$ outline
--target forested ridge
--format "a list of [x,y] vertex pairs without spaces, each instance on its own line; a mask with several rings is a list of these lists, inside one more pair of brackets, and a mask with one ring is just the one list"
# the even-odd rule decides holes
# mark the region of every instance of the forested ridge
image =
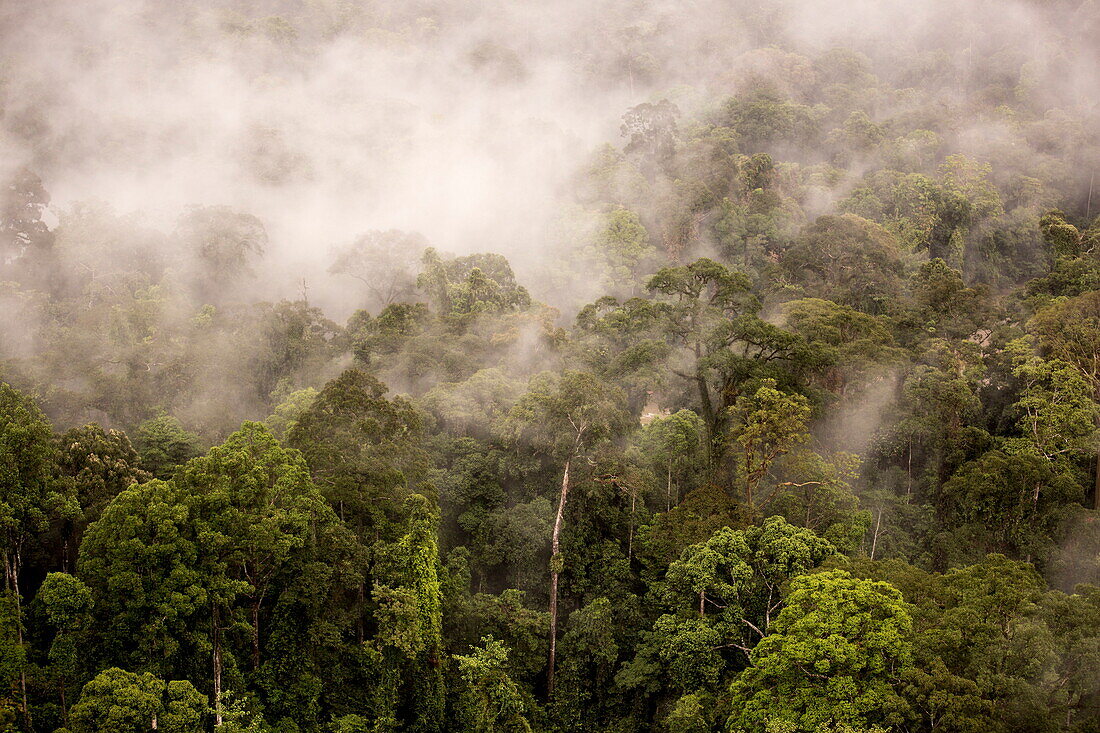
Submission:
[[0,4],[0,631],[0,731],[60,733],[251,732],[1085,733],[1100,730],[1100,203],[1100,112],[1096,105],[1100,4],[1061,0],[890,8],[876,3],[549,3],[536,9],[503,3],[188,2],[170,6],[130,0],[89,10],[57,2]]

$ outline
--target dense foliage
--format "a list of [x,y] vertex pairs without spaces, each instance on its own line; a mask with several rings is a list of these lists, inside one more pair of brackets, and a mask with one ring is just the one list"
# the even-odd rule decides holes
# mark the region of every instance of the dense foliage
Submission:
[[[635,83],[653,95],[622,114],[619,143],[592,151],[555,215],[554,244],[539,267],[516,267],[498,253],[447,254],[416,232],[373,230],[331,250],[326,268],[356,302],[350,314],[329,313],[302,293],[274,303],[254,295],[270,237],[260,217],[226,206],[189,207],[170,231],[89,201],[50,214],[49,177],[23,166],[0,189],[0,731],[76,733],[563,731],[705,733],[1083,733],[1100,730],[1100,224],[1092,172],[1100,157],[1095,111],[1055,108],[1009,43],[960,57],[932,47],[895,68],[851,49],[808,50],[775,30],[763,10],[747,21],[761,43],[691,91],[664,86],[676,49],[651,27],[626,25],[577,57],[594,89]],[[377,15],[320,3],[298,21],[228,14],[211,30],[281,57],[308,57],[320,37],[360,34],[379,43],[431,44],[430,23],[461,23],[437,2]],[[1095,3],[1027,3],[1029,9],[1073,18],[1064,50],[1095,44],[1100,15]],[[523,72],[521,55],[486,41],[465,63],[502,84]]]

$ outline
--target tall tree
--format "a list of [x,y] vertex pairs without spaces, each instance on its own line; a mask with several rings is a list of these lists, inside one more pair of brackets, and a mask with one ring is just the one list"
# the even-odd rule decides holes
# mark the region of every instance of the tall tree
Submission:
[[769,729],[808,733],[845,726],[860,730],[901,723],[904,703],[897,690],[902,675],[912,663],[912,618],[900,592],[885,582],[854,579],[844,570],[797,577],[772,632],[755,647],[751,655],[752,663],[731,686],[733,712],[726,729],[732,733]]
[[712,468],[722,470],[731,418],[730,411],[748,381],[769,376],[790,383],[795,375],[822,365],[829,357],[827,351],[809,343],[800,336],[763,321],[755,315],[760,305],[750,291],[751,282],[745,274],[708,259],[701,259],[689,265],[662,269],[647,282],[647,289],[669,302],[666,325],[668,338],[675,347],[670,357],[670,369],[695,386],[701,409],[700,414],[707,425]]
[[26,167],[21,167],[8,178],[0,189],[0,267],[11,264],[29,252],[35,252],[52,245],[52,235],[42,217],[45,208],[50,202],[50,197],[38,176]]
[[243,423],[242,428],[202,457],[190,461],[172,479],[187,500],[194,535],[201,544],[200,567],[208,579],[212,614],[215,696],[221,694],[221,625],[228,629],[239,609],[238,600],[243,607],[249,639],[250,669],[257,676],[262,664],[263,621],[274,604],[280,585],[291,581],[286,575],[304,570],[300,559],[316,557],[316,544],[334,531],[336,517],[310,478],[308,468],[298,452],[282,448],[260,423]]
[[[1069,299],[1058,301],[1039,311],[1028,323],[1029,330],[1037,337],[1041,351],[1045,354],[1073,365],[1087,381],[1091,388],[1093,401],[1100,401],[1100,291],[1093,291]],[[1097,446],[1093,502],[1094,509],[1100,509],[1100,446]]]
[[420,258],[428,243],[421,234],[391,230],[372,230],[361,235],[349,245],[337,251],[328,272],[351,277],[361,282],[370,299],[367,308],[381,309],[394,303],[412,299],[415,293]]
[[438,513],[432,501],[418,493],[406,499],[407,532],[394,543],[384,545],[379,552],[372,595],[377,607],[374,613],[378,631],[374,643],[381,653],[382,663],[380,689],[375,693],[398,729],[428,733],[442,730],[445,696],[442,662],[442,591],[439,577],[438,530]]
[[[24,644],[21,581],[26,550],[30,541],[48,528],[51,507],[58,504],[56,453],[50,424],[35,404],[6,383],[0,382],[0,560],[3,566],[3,592],[12,605],[17,645]],[[20,668],[19,677],[22,714],[25,726],[31,727],[31,714],[27,697],[26,671]]]
[[551,537],[550,584],[550,645],[547,678],[548,694],[553,695],[556,654],[559,577],[565,564],[559,550],[565,509],[571,484],[570,473],[575,461],[586,454],[602,441],[610,439],[624,431],[630,420],[624,409],[624,396],[621,390],[603,383],[589,373],[566,371],[559,378],[549,374],[539,375],[532,379],[527,393],[522,396],[502,423],[502,433],[515,444],[526,445],[559,461],[562,466],[562,476],[557,508]]

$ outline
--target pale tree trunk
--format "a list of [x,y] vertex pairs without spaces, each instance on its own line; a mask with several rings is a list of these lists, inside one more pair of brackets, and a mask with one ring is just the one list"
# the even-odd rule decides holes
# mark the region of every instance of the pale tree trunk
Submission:
[[550,617],[550,641],[547,680],[547,689],[548,697],[552,697],[554,688],[554,676],[555,670],[559,569],[560,559],[559,555],[560,541],[560,535],[563,522],[563,514],[568,495],[571,457],[565,464],[558,507],[552,532],[551,545],[551,571],[549,609]]
[[666,512],[671,509],[672,478],[672,459],[670,458],[668,462],[667,475],[666,504]]
[[[19,575],[21,567],[21,552],[17,545],[15,552],[4,552],[4,561],[5,583],[7,589],[12,595],[15,606],[17,644],[21,649],[23,646],[23,636],[21,598],[19,584]],[[21,710],[27,730],[32,730],[32,722],[28,703],[25,664],[20,669],[20,676]]]
[[222,661],[221,656],[219,618],[217,607],[214,605],[212,615],[213,655],[213,672],[215,723],[215,727],[221,727],[223,723],[222,714]]
[[877,542],[880,535],[880,531],[882,515],[882,509],[881,506],[878,510],[877,520],[875,528],[872,534],[872,542],[869,559],[874,561],[877,548]]
[[637,490],[632,488],[631,493],[631,510],[628,539],[628,561],[632,560],[632,555],[634,531],[635,508],[636,504]]

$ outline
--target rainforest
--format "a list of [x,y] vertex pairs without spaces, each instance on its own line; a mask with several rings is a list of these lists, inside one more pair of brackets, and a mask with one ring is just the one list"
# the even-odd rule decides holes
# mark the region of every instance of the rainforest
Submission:
[[0,0],[0,731],[19,733],[1092,733],[1100,730],[1100,86],[1100,3],[1095,0],[607,0],[35,0]]

